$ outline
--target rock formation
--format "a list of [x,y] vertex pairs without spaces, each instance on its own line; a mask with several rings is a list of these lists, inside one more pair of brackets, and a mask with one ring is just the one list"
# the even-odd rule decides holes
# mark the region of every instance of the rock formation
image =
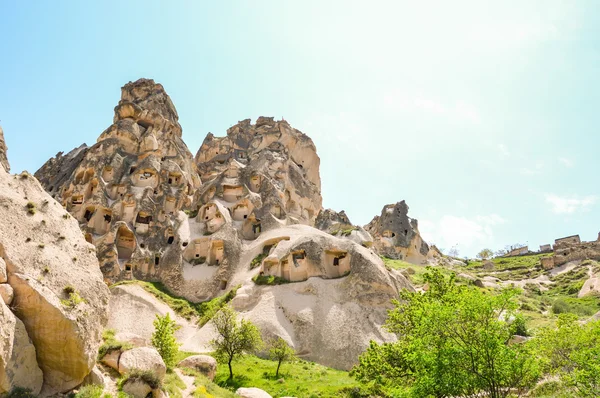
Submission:
[[[59,154],[36,173],[44,185],[79,222],[88,240],[95,245],[105,279],[112,281],[130,278],[163,281],[171,291],[192,301],[203,301],[224,293],[237,286],[243,286],[234,301],[235,307],[262,327],[265,334],[283,336],[309,359],[340,368],[349,368],[371,339],[387,340],[392,337],[381,328],[392,299],[397,297],[400,289],[412,287],[400,273],[387,271],[379,257],[371,248],[372,238],[368,232],[351,224],[345,214],[322,209],[318,154],[311,139],[282,120],[259,116],[255,124],[245,120],[228,129],[225,137],[207,136],[194,160],[183,142],[175,109],[163,87],[150,80],[142,79],[123,87],[121,100],[115,110],[114,124],[104,132],[93,147],[83,146],[65,155]],[[140,319],[133,314],[140,305],[132,291],[120,286],[114,289],[110,307],[119,306],[113,313],[131,314],[128,319]],[[123,322],[116,319],[110,323],[120,332],[135,332],[146,339],[151,332],[134,331],[132,327],[151,327],[152,318],[147,321]],[[193,338],[197,344],[212,333],[210,322]],[[295,283],[272,287],[259,285],[264,280]]]
[[142,279],[169,279],[172,271],[178,278],[184,250],[189,242],[187,218],[181,210],[190,207],[194,193],[201,183],[190,152],[181,138],[181,128],[175,108],[162,86],[146,78],[123,86],[121,99],[115,110],[113,124],[100,135],[96,144],[89,148],[83,145],[66,155],[59,154],[44,165],[36,174],[46,189],[78,220],[87,240],[97,246],[98,256],[104,276],[111,281],[134,277]]
[[380,216],[375,216],[371,222],[364,229],[374,237],[374,248],[380,255],[395,259],[401,259],[409,262],[418,264],[426,261],[430,250],[429,246],[421,237],[418,230],[418,220],[408,217],[408,206],[404,200],[395,204],[391,204],[384,206]]
[[85,241],[77,224],[65,210],[43,190],[37,180],[27,173],[12,176],[0,165],[0,277],[0,285],[5,293],[0,301],[0,394],[16,387],[25,387],[42,396],[68,391],[82,382],[94,366],[102,329],[107,320],[108,290],[102,281],[94,246]]

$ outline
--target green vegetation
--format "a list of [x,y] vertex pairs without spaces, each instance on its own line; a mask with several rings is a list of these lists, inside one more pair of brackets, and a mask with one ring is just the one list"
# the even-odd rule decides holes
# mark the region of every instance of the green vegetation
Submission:
[[194,385],[196,388],[192,395],[195,398],[217,398],[215,397],[224,398],[235,398],[239,397],[232,392],[226,389],[219,386],[211,381],[198,371],[189,368],[185,368],[181,371],[186,375],[191,376],[195,378]]
[[175,331],[181,328],[170,317],[168,312],[164,317],[157,314],[153,324],[155,329],[152,335],[151,343],[158,351],[168,369],[172,369],[176,365],[177,353],[179,350],[179,344],[175,337]]
[[276,285],[290,283],[290,281],[280,277],[269,275],[258,275],[251,279],[258,285]]
[[268,253],[264,253],[264,252],[259,254],[251,261],[250,265],[250,269],[253,269],[261,265],[262,262],[264,258],[268,257]]
[[239,287],[238,285],[225,294],[205,302],[199,303],[193,303],[183,298],[173,295],[161,282],[148,282],[135,280],[133,281],[124,281],[116,283],[114,286],[129,284],[137,284],[141,286],[147,291],[168,305],[179,315],[190,321],[194,317],[199,318],[198,322],[201,326],[207,323],[214,315],[217,311],[234,298]]
[[130,382],[140,381],[146,384],[153,389],[158,389],[162,387],[161,381],[156,374],[152,371],[147,370],[133,369],[128,373],[123,376],[118,382],[119,391],[120,391],[127,382],[132,381]]
[[73,308],[80,304],[85,302],[85,299],[80,296],[78,292],[73,292],[68,294],[68,299],[63,299],[61,300],[61,304],[66,307]]
[[215,356],[219,362],[227,363],[229,370],[229,380],[233,379],[232,363],[234,359],[241,358],[247,352],[251,352],[260,348],[262,343],[260,332],[256,326],[249,321],[243,319],[238,323],[236,312],[229,306],[225,305],[213,318],[213,324],[218,334],[217,338],[211,341],[211,345],[215,350]]
[[169,398],[182,398],[181,390],[186,388],[186,385],[176,373],[172,371],[168,371],[163,380],[163,390],[168,393]]
[[199,209],[191,210],[187,209],[183,212],[190,218],[195,218],[197,215],[199,211]]
[[99,398],[103,397],[104,391],[103,387],[96,385],[89,385],[82,387],[74,396],[74,398]]
[[484,262],[488,261],[493,262],[495,270],[514,270],[526,268],[530,269],[532,268],[541,267],[540,258],[550,256],[553,254],[532,254],[534,255],[529,255],[509,257],[499,257],[488,260],[474,261],[469,261],[467,268],[476,270],[484,267]]
[[33,394],[32,394],[31,390],[20,387],[14,387],[11,391],[1,397],[6,398],[38,398]]
[[28,210],[27,210],[30,215],[32,215],[36,214],[37,210],[37,207],[35,203],[33,202],[28,202],[26,206]]
[[556,328],[546,328],[541,330],[536,340],[539,354],[545,370],[552,375],[559,376],[560,383],[575,396],[586,397],[596,397],[600,396],[600,343],[600,322],[596,321],[583,324],[578,323],[575,315],[561,315],[558,320]]
[[279,376],[279,372],[282,362],[286,361],[288,362],[293,360],[297,357],[294,349],[288,345],[286,341],[280,337],[276,337],[269,342],[269,358],[277,362],[277,367],[275,375],[277,379]]
[[354,226],[351,226],[351,227],[343,229],[332,230],[330,233],[331,235],[336,236],[340,235],[343,236],[350,236],[353,230],[358,230],[358,228]]
[[487,248],[482,250],[477,254],[477,258],[481,259],[482,260],[486,260],[492,257],[494,253],[492,253],[494,252],[490,249]]
[[274,376],[274,369],[278,365],[275,361],[264,359],[251,355],[247,355],[236,360],[234,367],[236,376],[229,380],[229,373],[226,367],[222,366],[218,368],[215,382],[219,385],[232,391],[240,387],[255,387],[263,389],[275,397],[291,396],[298,397],[318,397],[322,398],[343,397],[355,397],[359,395],[350,395],[351,390],[360,390],[360,384],[344,371],[332,369],[315,363],[299,360],[287,363],[281,370],[279,377]]
[[107,329],[102,333],[103,344],[99,347],[98,358],[97,356],[98,361],[102,360],[106,355],[113,351],[118,351],[116,350],[125,351],[134,347],[129,343],[122,342],[115,339],[115,331],[112,329]]
[[359,359],[359,364],[351,373],[359,380],[390,394],[412,397],[431,397],[484,395],[494,398],[506,397],[513,391],[523,391],[535,385],[540,373],[529,344],[507,344],[514,331],[510,323],[503,320],[511,318],[517,307],[515,296],[519,293],[512,289],[503,290],[498,294],[492,295],[471,286],[461,286],[456,283],[452,274],[448,279],[438,270],[432,269],[423,277],[430,287],[425,293],[402,291],[400,301],[394,301],[395,308],[390,313],[385,327],[399,338],[397,342],[380,344],[373,342],[367,350]]

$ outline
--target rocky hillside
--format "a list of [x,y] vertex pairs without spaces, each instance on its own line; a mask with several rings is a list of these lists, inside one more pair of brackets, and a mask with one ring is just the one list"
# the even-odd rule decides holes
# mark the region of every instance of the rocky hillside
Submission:
[[[372,228],[376,242],[366,229],[351,225],[345,214],[322,210],[321,185],[316,147],[310,138],[283,120],[260,116],[253,125],[248,118],[229,128],[224,138],[208,134],[194,159],[181,138],[182,131],[174,105],[161,85],[146,78],[124,85],[112,125],[100,135],[96,144],[90,147],[83,145],[65,155],[60,153],[35,173],[41,183],[77,220],[88,242],[96,246],[101,269],[106,282],[134,279],[163,282],[170,292],[195,302],[205,301],[240,287],[232,304],[246,316],[260,325],[265,336],[274,335],[283,337],[307,358],[340,368],[349,368],[371,339],[385,340],[393,338],[381,329],[391,299],[397,297],[399,290],[412,287],[400,273],[386,269],[379,255],[388,250],[394,255],[420,262],[427,258],[427,244],[421,240],[414,220],[406,239],[379,244],[383,230]],[[406,253],[394,246],[409,245]]]
[[[102,280],[94,246],[85,241],[77,222],[46,192],[35,178],[29,174],[9,175],[5,167],[7,161],[3,157],[0,168],[0,296],[0,395],[17,386],[30,389],[34,394],[44,396],[67,391],[80,384],[94,366],[102,330],[107,320],[108,290]],[[6,154],[6,147],[2,146],[2,155]]]

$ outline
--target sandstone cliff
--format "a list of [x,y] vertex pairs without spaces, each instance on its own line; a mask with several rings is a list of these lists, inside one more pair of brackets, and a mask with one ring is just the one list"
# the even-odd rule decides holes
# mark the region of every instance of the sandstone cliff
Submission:
[[10,171],[10,167],[9,163],[7,159],[7,147],[5,143],[3,132],[2,128],[0,126],[0,165],[4,167],[4,168],[7,172]]
[[31,389],[34,394],[48,395],[69,390],[81,383],[94,365],[102,329],[107,320],[108,290],[102,281],[94,246],[86,242],[75,220],[54,200],[42,188],[36,179],[29,174],[11,175],[0,165],[0,289],[6,293],[0,303],[0,394],[17,386]]

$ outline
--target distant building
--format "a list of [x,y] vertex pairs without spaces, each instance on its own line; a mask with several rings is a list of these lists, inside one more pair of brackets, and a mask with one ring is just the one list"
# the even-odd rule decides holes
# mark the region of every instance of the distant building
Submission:
[[515,248],[511,249],[506,256],[508,257],[521,255],[528,254],[529,252],[528,246],[522,246],[524,247]]
[[560,245],[564,244],[571,245],[576,244],[580,244],[581,242],[579,235],[572,235],[574,236],[570,236],[561,238],[555,240],[555,245]]
[[543,244],[545,245],[540,245],[540,252],[547,252],[552,251],[552,246],[549,244]]

